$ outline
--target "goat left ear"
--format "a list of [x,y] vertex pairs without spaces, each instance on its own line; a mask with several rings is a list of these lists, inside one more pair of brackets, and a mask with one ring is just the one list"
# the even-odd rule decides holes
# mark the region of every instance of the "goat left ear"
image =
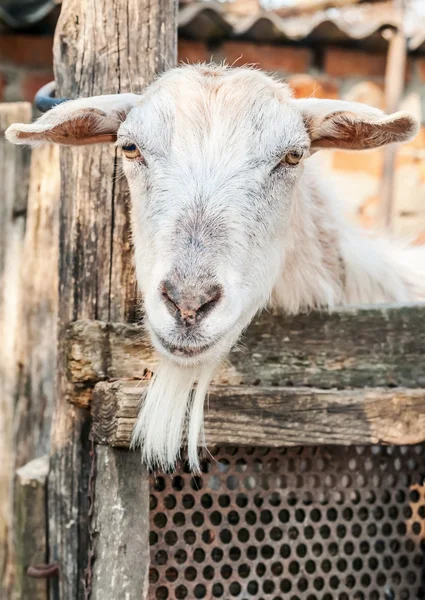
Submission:
[[5,132],[6,137],[11,143],[34,146],[47,142],[65,145],[82,145],[111,142],[115,141],[118,128],[125,119],[129,111],[140,102],[141,97],[134,94],[115,94],[67,101],[50,110],[34,123],[30,124],[13,124]]
[[354,150],[360,150],[371,149],[394,143],[406,142],[414,137],[419,129],[419,124],[409,113],[399,112],[389,116],[379,110],[363,104],[336,100],[306,99],[293,101],[302,112],[311,141],[311,149],[316,150],[327,148]]

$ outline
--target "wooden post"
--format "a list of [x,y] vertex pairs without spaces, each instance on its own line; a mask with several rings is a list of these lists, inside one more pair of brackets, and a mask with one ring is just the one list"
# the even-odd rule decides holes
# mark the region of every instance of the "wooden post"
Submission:
[[[41,597],[41,586],[28,581],[19,556],[22,552],[14,547],[15,540],[19,544],[19,532],[14,530],[14,526],[20,527],[20,517],[25,509],[19,502],[27,500],[17,477],[13,485],[13,473],[31,460],[44,456],[49,452],[51,419],[53,406],[56,352],[58,228],[59,172],[59,153],[56,147],[40,147],[30,152],[25,148],[16,148],[2,139],[0,145],[1,165],[5,168],[1,182],[4,186],[0,193],[0,226],[7,228],[0,236],[4,246],[1,286],[2,290],[0,336],[2,343],[2,392],[0,398],[0,439],[2,456],[0,494],[0,511],[8,509],[7,527],[9,531],[8,558],[8,570],[11,575],[16,564],[15,588],[25,590],[25,597]],[[1,129],[16,121],[30,122],[32,114],[30,103],[0,105]],[[25,534],[32,538],[29,527],[33,520],[25,523]],[[3,560],[3,539],[0,543],[0,564]],[[8,495],[8,501],[4,500],[2,494]],[[37,596],[31,592],[37,588]],[[11,514],[13,504],[15,517]]]
[[[385,78],[385,101],[387,113],[392,113],[397,111],[400,103],[404,88],[405,82],[405,74],[407,54],[407,43],[404,31],[403,16],[403,0],[394,0],[394,4],[399,13],[399,26],[397,31],[388,30],[389,42]],[[383,171],[381,185],[381,221],[383,226],[386,230],[390,230],[392,225],[394,196],[395,167],[397,151],[394,146],[389,146],[384,149]]]
[[4,139],[4,130],[14,122],[31,122],[31,106],[28,102],[14,104],[0,104],[0,341],[0,494],[0,598],[7,598],[11,580],[12,552],[11,544],[12,492],[14,464],[13,439],[13,421],[17,375],[17,344],[19,323],[20,271],[22,264],[26,218],[30,153],[28,149],[13,146]]
[[[17,378],[14,396],[14,424],[13,428],[14,470],[18,470],[14,485],[14,519],[15,563],[16,569],[14,586],[16,598],[47,599],[47,585],[45,580],[28,578],[26,571],[32,560],[42,564],[46,559],[47,546],[46,542],[47,530],[41,531],[46,524],[45,503],[45,485],[41,483],[40,468],[45,469],[47,478],[51,423],[55,391],[56,353],[58,233],[58,213],[60,180],[58,147],[45,146],[34,149],[31,156],[30,179],[28,196],[26,229],[21,267],[19,271],[20,279],[19,334],[16,354],[17,358]],[[25,505],[34,501],[34,506]],[[34,481],[30,481],[34,471]]]
[[14,597],[18,600],[27,598],[33,600],[47,600],[47,583],[45,578],[33,578],[28,575],[28,569],[46,562],[47,540],[46,497],[45,490],[49,464],[48,455],[33,460],[16,471],[14,505],[15,503],[15,543],[16,567],[14,585]]
[[58,244],[58,215],[60,184],[59,161],[59,149],[54,146],[43,146],[32,150],[27,215],[27,221],[22,264],[20,271],[21,295],[21,304],[19,312],[19,324],[20,328],[18,350],[19,371],[15,400],[14,432],[15,460],[15,471],[32,460],[47,455],[50,450],[50,431],[55,389],[56,355],[56,333],[58,288],[57,280]]
[[[103,526],[100,507],[93,507],[96,516],[96,544],[91,548],[88,562],[89,530],[88,516],[93,487],[88,485],[90,469],[95,474],[95,464],[90,464],[88,438],[89,434],[89,416],[87,412],[69,404],[66,399],[69,391],[65,366],[65,330],[70,322],[80,318],[127,321],[135,317],[137,304],[129,234],[128,195],[125,181],[119,177],[119,161],[113,146],[63,149],[61,160],[62,185],[60,215],[59,306],[57,394],[52,436],[51,468],[49,476],[49,530],[50,560],[60,564],[59,583],[51,588],[52,597],[73,600],[89,596],[91,579],[96,580],[96,568],[102,569],[97,551],[101,540],[104,547],[115,542],[114,533]],[[55,71],[59,95],[72,97],[133,91],[138,93],[151,81],[155,74],[174,64],[176,59],[176,3],[172,0],[64,0],[57,28],[54,47]],[[127,590],[127,598],[140,598],[141,589],[134,591]],[[91,597],[115,600],[119,596],[95,594]],[[116,564],[116,572],[122,578],[126,565]],[[133,524],[129,523],[128,537],[132,535]],[[140,543],[147,544],[146,532]],[[108,468],[99,460],[98,468]],[[86,584],[83,575],[88,565]],[[117,462],[117,470],[123,463]]]
[[149,528],[149,481],[141,462],[139,453],[115,449],[104,446],[96,446],[96,477],[93,520],[92,527],[96,539],[92,578],[91,597],[98,600],[140,600],[147,598],[148,588],[149,548],[148,540]]

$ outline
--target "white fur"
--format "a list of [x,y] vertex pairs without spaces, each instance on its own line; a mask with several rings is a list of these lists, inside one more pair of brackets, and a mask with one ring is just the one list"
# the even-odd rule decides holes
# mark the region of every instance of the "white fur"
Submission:
[[158,466],[166,471],[173,468],[176,460],[180,455],[180,451],[183,435],[188,441],[188,456],[190,468],[194,471],[199,471],[198,444],[205,446],[203,431],[204,403],[215,366],[204,365],[184,367],[176,365],[167,358],[163,358],[145,395],[137,422],[134,428],[132,439],[132,446],[142,446],[142,458],[145,464],[152,468]]
[[[345,190],[332,191],[329,181],[324,181],[316,158],[309,155],[319,148],[367,149],[412,138],[419,125],[405,112],[386,117],[381,111],[363,105],[330,100],[293,100],[287,86],[256,70],[200,65],[171,70],[150,86],[142,96],[129,95],[69,102],[55,109],[32,126],[14,125],[6,134],[14,143],[38,143],[43,140],[84,144],[85,139],[97,141],[105,134],[117,136],[117,146],[137,144],[145,159],[123,161],[132,199],[132,220],[137,278],[144,297],[147,327],[153,343],[163,358],[149,388],[133,433],[133,445],[141,445],[144,463],[171,470],[180,454],[181,441],[187,438],[190,467],[199,470],[198,445],[203,445],[203,404],[214,370],[257,312],[270,303],[289,313],[350,303],[425,301],[425,250],[359,231],[341,217]],[[171,278],[182,293],[190,289],[196,297],[210,284],[219,284],[223,291],[219,301],[195,329],[185,329],[161,297],[162,283]],[[299,166],[275,168],[284,156],[294,150],[305,152]],[[188,358],[187,352],[210,346],[199,354]]]

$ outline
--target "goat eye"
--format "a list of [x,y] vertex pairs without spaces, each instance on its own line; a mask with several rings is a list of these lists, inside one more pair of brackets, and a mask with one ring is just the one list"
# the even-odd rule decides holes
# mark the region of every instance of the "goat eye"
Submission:
[[303,152],[301,151],[291,151],[286,154],[282,160],[281,163],[291,166],[296,166],[301,160],[303,156]]
[[128,144],[130,145],[123,146],[122,149],[125,156],[129,159],[134,159],[141,158],[142,156],[139,150],[135,144]]

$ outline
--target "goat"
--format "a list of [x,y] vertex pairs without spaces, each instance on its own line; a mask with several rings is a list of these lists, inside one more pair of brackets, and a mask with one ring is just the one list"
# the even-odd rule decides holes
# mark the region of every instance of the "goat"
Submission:
[[198,445],[203,444],[203,415],[205,395],[216,368],[260,308],[271,304],[290,313],[351,303],[403,302],[425,300],[425,251],[364,233],[340,217],[343,189],[335,195],[321,176],[313,154],[322,149],[366,150],[411,139],[418,131],[418,123],[406,112],[388,116],[370,106],[337,100],[293,99],[287,85],[256,69],[210,65],[181,66],[162,75],[140,95],[125,94],[79,99],[61,104],[32,124],[14,124],[5,133],[12,143],[35,145],[44,142],[75,145],[115,142],[123,151],[125,173],[130,188],[136,276],[144,298],[145,323],[154,347],[161,355],[160,365],[149,387],[133,433],[133,445],[141,445],[145,464],[172,470],[179,455],[183,435],[187,434],[189,463],[194,472],[199,468]]

